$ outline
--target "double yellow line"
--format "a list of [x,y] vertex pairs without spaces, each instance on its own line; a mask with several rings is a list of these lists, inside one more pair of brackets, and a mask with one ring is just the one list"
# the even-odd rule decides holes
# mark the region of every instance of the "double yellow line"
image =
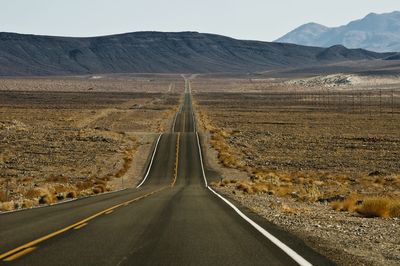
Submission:
[[68,226],[59,230],[20,246],[7,252],[0,255],[0,260],[7,261],[11,261],[16,259],[36,249],[35,245],[61,234],[66,232],[72,229],[79,229],[87,225],[89,221],[90,221],[104,214],[110,214],[115,209],[143,199],[161,191],[167,187],[163,187],[159,189],[138,197],[113,206],[109,208],[99,212],[89,217]]
[[172,188],[175,184],[178,176],[179,160],[179,155],[180,139],[180,133],[178,133],[176,145],[176,154],[175,163],[174,176],[173,180],[171,184],[171,186]]
[[[72,229],[77,230],[82,228],[86,226],[88,222],[102,215],[111,214],[114,210],[118,208],[140,200],[150,196],[161,191],[167,187],[163,187],[153,191],[146,194],[130,200],[121,203],[94,214],[91,216],[54,232],[44,236],[25,244],[20,246],[0,255],[0,260],[7,262],[12,261],[24,255],[33,251],[37,248],[36,245],[47,240],[56,236],[64,233]],[[175,184],[178,176],[179,160],[180,137],[181,133],[178,133],[176,145],[176,154],[175,163],[174,176],[171,186],[172,188]]]

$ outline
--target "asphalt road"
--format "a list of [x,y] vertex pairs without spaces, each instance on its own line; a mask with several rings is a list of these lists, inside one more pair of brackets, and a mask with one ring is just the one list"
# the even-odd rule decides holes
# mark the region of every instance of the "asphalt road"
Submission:
[[[263,219],[245,209],[240,209],[243,215],[258,225],[260,229],[246,221],[238,212],[207,188],[205,178],[212,171],[203,167],[200,154],[198,134],[195,130],[191,101],[190,85],[187,80],[184,102],[170,133],[162,134],[156,146],[155,154],[149,161],[149,170],[140,187],[78,200],[58,205],[0,215],[0,264],[21,265],[299,265],[330,265],[331,262],[308,247],[299,239],[270,224]],[[277,244],[272,242],[270,237],[265,237],[269,233],[279,239]]]

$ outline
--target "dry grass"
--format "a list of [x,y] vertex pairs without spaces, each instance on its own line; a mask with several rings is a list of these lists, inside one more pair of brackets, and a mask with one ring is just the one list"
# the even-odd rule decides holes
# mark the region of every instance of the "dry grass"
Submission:
[[5,191],[1,191],[0,189],[0,202],[4,202],[7,201],[7,193]]
[[[81,196],[86,196],[107,191],[117,179],[125,176],[131,169],[133,159],[136,159],[136,152],[142,143],[136,138],[136,131],[141,134],[152,133],[166,130],[179,103],[180,94],[175,88],[181,87],[183,80],[180,76],[162,76],[152,80],[147,76],[131,77],[127,80],[107,78],[98,81],[77,79],[14,79],[0,80],[0,90],[4,89],[0,102],[0,139],[4,140],[0,144],[0,201],[13,201],[5,207],[15,208],[28,207],[32,204],[45,204]],[[2,193],[6,188],[11,192],[7,200]],[[87,92],[86,84],[94,90]],[[167,92],[169,86],[174,89]],[[44,194],[42,190],[48,190]]]
[[92,187],[93,187],[93,182],[91,181],[80,181],[78,182],[77,182],[76,186],[80,191],[88,189]]
[[285,204],[284,203],[281,207],[280,211],[285,214],[290,215],[297,215],[297,214],[302,212],[305,211],[297,208],[295,208],[291,207]]
[[29,199],[38,198],[41,196],[42,196],[42,190],[38,188],[35,188],[27,190],[25,194],[25,198]]
[[365,198],[362,204],[357,210],[358,213],[366,217],[379,217],[383,218],[394,217],[400,217],[400,201],[391,198],[383,197],[374,197],[370,198]]
[[3,211],[10,211],[14,209],[15,207],[15,205],[13,201],[8,201],[10,202],[0,202],[0,210]]
[[241,182],[237,184],[236,187],[237,190],[242,191],[245,193],[250,194],[254,194],[254,189],[253,191],[252,186],[246,183],[242,182]]
[[53,194],[51,193],[45,193],[47,194],[42,194],[39,199],[39,204],[51,204],[55,202],[55,198]]
[[351,193],[347,198],[342,201],[335,201],[331,203],[331,206],[334,210],[341,211],[353,212],[356,211],[362,201],[362,196],[355,193]]
[[[128,171],[130,169],[133,158],[133,154],[134,150],[132,149],[125,151],[125,158],[124,156],[122,165],[115,174],[114,176],[118,178],[119,178],[125,175]],[[136,146],[137,145],[136,143],[136,139],[135,142]]]
[[96,185],[93,189],[93,193],[97,194],[101,193],[105,193],[103,192],[107,191],[106,185],[104,184],[99,183],[99,184]]
[[24,199],[21,206],[23,208],[31,208],[35,206],[36,204],[37,206],[36,201],[27,199]]
[[66,193],[66,198],[71,198],[69,199],[76,198],[78,195],[79,194],[75,191],[68,191],[70,192]]
[[[396,115],[400,106],[396,98],[395,115],[390,115],[389,102],[385,101],[380,111],[366,105],[354,110],[354,103],[347,98],[342,101],[337,101],[337,97],[347,93],[332,88],[333,94],[324,99],[330,102],[321,102],[321,98],[304,97],[303,87],[297,92],[293,91],[293,86],[282,84],[278,81],[264,81],[265,90],[253,90],[258,86],[254,81],[199,78],[195,80],[192,87],[196,90],[194,100],[199,126],[210,133],[210,145],[216,151],[218,160],[222,166],[240,170],[250,178],[241,185],[236,186],[238,190],[248,194],[262,193],[266,190],[271,194],[283,197],[290,197],[297,201],[329,203],[334,202],[332,207],[337,210],[353,212],[361,206],[362,198],[380,195],[396,198],[400,198],[400,183],[398,151],[400,116]],[[351,196],[352,192],[360,193],[363,197]],[[230,186],[230,182],[225,182],[223,186]],[[393,206],[393,214],[398,209]],[[360,89],[359,93],[367,92]]]

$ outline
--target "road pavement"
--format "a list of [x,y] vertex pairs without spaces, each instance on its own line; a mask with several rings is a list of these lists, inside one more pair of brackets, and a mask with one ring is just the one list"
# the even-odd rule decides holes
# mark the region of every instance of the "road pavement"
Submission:
[[186,78],[186,88],[183,103],[177,114],[171,132],[162,134],[150,159],[148,175],[140,187],[78,200],[63,204],[0,215],[0,264],[9,265],[300,265],[331,265],[330,261],[307,246],[299,239],[285,232],[244,208],[232,206],[206,186],[207,175],[211,170],[204,166],[202,161],[199,135],[196,130],[191,101],[190,81]]

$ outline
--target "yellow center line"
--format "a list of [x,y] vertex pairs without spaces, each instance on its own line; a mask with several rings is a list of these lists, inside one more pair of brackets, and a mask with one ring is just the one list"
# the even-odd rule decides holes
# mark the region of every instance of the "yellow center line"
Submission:
[[[118,204],[107,209],[99,212],[89,217],[75,223],[66,227],[49,234],[27,243],[7,252],[0,255],[0,259],[5,261],[12,257],[13,257],[20,253],[20,251],[24,251],[31,248],[36,245],[44,241],[61,234],[67,231],[82,225],[104,214],[115,209],[130,203],[135,202],[152,195],[161,191],[167,187],[163,187],[159,189],[146,194],[125,202]],[[27,253],[25,253],[22,254],[18,256],[19,257]],[[27,252],[31,252],[34,248]]]
[[89,223],[85,223],[81,224],[73,228],[76,230],[80,229],[88,224]]
[[110,211],[103,213],[107,215],[112,213],[113,211],[114,210],[110,210]]
[[37,248],[35,247],[32,247],[25,249],[3,260],[7,262],[12,261],[30,252],[31,252]]
[[174,174],[174,178],[171,184],[171,188],[172,187],[175,185],[177,178],[178,174],[179,160],[179,151],[180,137],[180,133],[178,133],[177,141],[176,146],[176,154],[175,165]]
[[185,113],[183,114],[184,118],[183,126],[181,127],[183,127],[182,131],[185,132],[185,129],[186,117]]

